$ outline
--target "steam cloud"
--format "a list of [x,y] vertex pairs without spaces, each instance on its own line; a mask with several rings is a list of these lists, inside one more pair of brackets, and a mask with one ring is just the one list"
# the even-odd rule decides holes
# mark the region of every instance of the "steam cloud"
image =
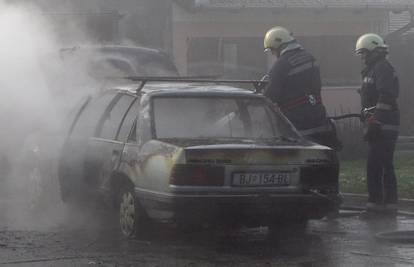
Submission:
[[[54,31],[53,26],[36,6],[11,4],[0,0],[0,123],[1,127],[0,136],[0,222],[6,220],[18,220],[12,224],[28,221],[20,217],[23,210],[28,207],[33,200],[30,195],[36,191],[36,181],[31,181],[30,172],[33,162],[30,157],[39,152],[39,143],[47,144],[47,146],[41,147],[43,155],[47,154],[47,159],[56,160],[59,141],[56,137],[70,107],[80,96],[89,93],[82,88],[70,88],[69,82],[65,77],[58,51],[63,46],[58,41]],[[54,202],[58,201],[58,188],[55,176],[53,180],[48,180],[50,192],[46,192],[51,197],[50,201]],[[50,172],[56,171],[51,167],[57,167],[51,166]],[[85,75],[82,79],[88,79]]]
[[[60,130],[68,124],[67,116],[75,104],[82,97],[109,85],[102,77],[111,76],[124,76],[137,74],[139,70],[135,68],[133,73],[126,73],[112,64],[104,65],[99,56],[83,51],[80,57],[71,57],[72,48],[83,44],[95,45],[100,39],[93,36],[82,19],[70,15],[77,6],[81,6],[86,1],[36,1],[40,6],[25,3],[20,5],[13,1],[0,0],[0,136],[0,230],[4,221],[9,225],[33,228],[35,224],[33,217],[25,212],[36,201],[37,187],[42,187],[40,194],[47,199],[48,203],[60,203],[59,189],[56,175],[57,169],[58,150],[64,135]],[[170,75],[165,70],[147,62],[146,68],[153,75]],[[103,1],[87,1],[95,10],[103,7]],[[68,12],[69,16],[60,17],[53,12],[55,8],[63,12]],[[46,170],[39,170],[40,174],[33,171],[35,166],[47,166]],[[136,7],[136,1],[123,1],[130,7]],[[47,214],[41,219],[56,218],[55,214]],[[36,165],[38,158],[42,158],[46,163]],[[41,176],[42,184],[38,186],[36,176]],[[123,38],[122,43],[134,44]],[[131,60],[128,58],[120,58],[120,60]],[[60,210],[57,215],[62,215]]]

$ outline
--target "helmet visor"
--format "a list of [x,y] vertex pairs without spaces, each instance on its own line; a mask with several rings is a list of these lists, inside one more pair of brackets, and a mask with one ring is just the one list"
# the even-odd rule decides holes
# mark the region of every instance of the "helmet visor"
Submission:
[[361,49],[356,49],[355,52],[356,56],[357,55],[367,54],[369,51],[368,49],[364,48],[359,48]]

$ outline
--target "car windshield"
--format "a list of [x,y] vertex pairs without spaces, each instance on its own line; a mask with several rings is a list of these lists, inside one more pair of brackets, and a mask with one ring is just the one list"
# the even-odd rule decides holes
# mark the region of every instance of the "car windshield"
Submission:
[[264,99],[255,97],[175,97],[163,97],[154,97],[153,102],[154,125],[156,138],[163,139],[175,138],[196,139],[223,138],[254,139],[295,138],[299,137],[286,120],[272,109]]

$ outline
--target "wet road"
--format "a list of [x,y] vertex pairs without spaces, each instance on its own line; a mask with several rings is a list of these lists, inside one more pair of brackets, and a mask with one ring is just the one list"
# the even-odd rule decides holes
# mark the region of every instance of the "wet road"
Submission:
[[348,216],[333,220],[309,221],[306,234],[281,240],[268,239],[267,228],[242,229],[231,232],[204,230],[198,232],[182,233],[170,227],[157,227],[153,234],[136,240],[126,240],[118,235],[107,214],[93,214],[89,212],[79,212],[60,205],[51,210],[39,212],[23,212],[15,207],[11,209],[4,202],[1,206],[3,212],[0,221],[0,266],[178,266],[333,266],[414,266],[414,244],[405,243],[392,243],[378,240],[374,235],[380,231],[403,230],[414,230],[414,218],[399,216],[397,220],[383,219],[364,221],[355,216]]

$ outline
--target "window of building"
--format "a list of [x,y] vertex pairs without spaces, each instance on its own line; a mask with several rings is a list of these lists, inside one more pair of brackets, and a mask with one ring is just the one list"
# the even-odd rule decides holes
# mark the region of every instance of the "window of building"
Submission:
[[361,59],[355,55],[354,50],[357,36],[308,36],[306,37],[298,37],[299,42],[310,52],[313,54],[320,66],[322,82],[324,86],[334,86],[355,85],[360,84]]
[[263,52],[263,40],[259,38],[242,37],[238,38],[226,38],[228,37],[218,38],[202,37],[200,38],[192,38],[189,43],[188,58],[188,66],[187,70],[189,75],[219,75],[223,78],[244,79],[259,79],[267,72],[267,61],[266,56]]
[[[268,54],[263,53],[263,38],[251,37],[199,37],[190,39],[188,53],[188,62],[187,66],[189,75],[222,75],[222,78],[247,79],[259,79],[270,70],[270,66],[275,62],[275,57],[268,58]],[[328,86],[335,86],[354,85],[360,83],[360,74],[361,64],[360,60],[354,53],[354,49],[357,36],[339,36],[302,36],[298,37],[299,42],[310,52],[314,55],[320,67],[323,85]]]

